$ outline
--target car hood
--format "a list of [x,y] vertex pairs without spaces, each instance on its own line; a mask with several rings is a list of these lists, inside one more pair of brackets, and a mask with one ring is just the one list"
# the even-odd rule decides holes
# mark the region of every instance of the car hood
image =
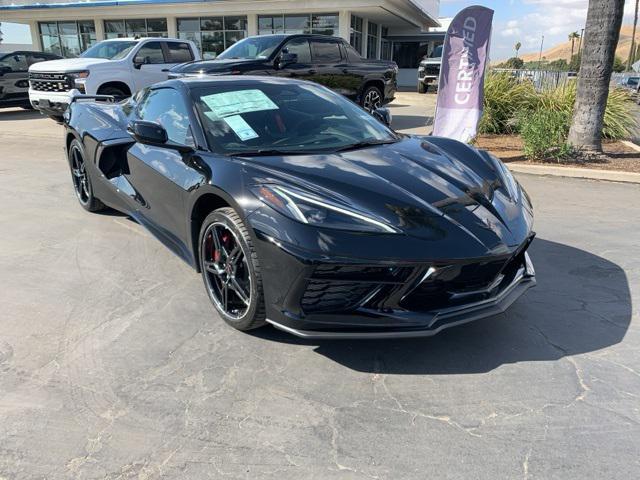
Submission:
[[178,67],[171,70],[171,74],[174,76],[185,76],[203,74],[225,73],[239,67],[241,68],[250,66],[254,64],[263,64],[267,59],[220,59],[186,64],[181,67]]
[[75,71],[89,68],[98,64],[112,62],[108,59],[92,58],[71,58],[69,59],[64,59],[40,62],[32,65],[29,69],[30,72],[60,72]]
[[530,234],[532,223],[531,207],[517,184],[516,193],[510,195],[506,180],[497,163],[485,153],[461,143],[441,138],[429,137],[405,137],[396,143],[334,154],[247,158],[248,173],[253,177],[246,180],[254,184],[275,182],[306,189],[364,213],[369,213],[409,235],[428,240],[443,240],[458,242],[468,255],[506,254],[522,243]]

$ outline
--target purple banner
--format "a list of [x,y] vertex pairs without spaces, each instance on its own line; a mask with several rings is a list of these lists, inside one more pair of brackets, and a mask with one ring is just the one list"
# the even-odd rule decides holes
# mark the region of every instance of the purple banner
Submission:
[[478,124],[482,114],[485,68],[488,56],[494,10],[481,6],[471,6],[458,13],[449,26],[444,43],[434,126],[433,135],[447,137],[467,143],[476,136]]

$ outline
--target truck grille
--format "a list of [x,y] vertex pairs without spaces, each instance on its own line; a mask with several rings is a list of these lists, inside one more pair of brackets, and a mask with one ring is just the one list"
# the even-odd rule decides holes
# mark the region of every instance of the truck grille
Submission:
[[71,90],[71,82],[67,75],[63,73],[29,73],[29,81],[32,89],[37,91],[52,92],[66,92]]
[[428,65],[423,65],[424,73],[425,75],[432,76],[439,76],[440,72],[440,65],[426,64]]

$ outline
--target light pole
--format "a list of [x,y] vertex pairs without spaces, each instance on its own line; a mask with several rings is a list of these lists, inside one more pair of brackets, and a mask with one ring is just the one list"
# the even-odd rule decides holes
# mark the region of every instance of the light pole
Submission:
[[540,48],[539,59],[538,68],[541,69],[542,54],[543,50],[544,40],[544,35],[543,33],[541,40],[541,44]]

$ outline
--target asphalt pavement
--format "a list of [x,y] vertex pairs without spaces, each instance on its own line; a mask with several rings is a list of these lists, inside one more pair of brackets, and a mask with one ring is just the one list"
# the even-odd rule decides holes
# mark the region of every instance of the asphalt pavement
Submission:
[[[200,277],[137,224],[117,213],[88,214],[76,203],[63,153],[60,127],[32,112],[0,111],[0,479],[362,479],[632,479],[640,472],[640,270],[640,185],[518,175],[535,203],[537,237],[531,249],[539,284],[502,315],[450,330],[432,338],[389,341],[302,341],[268,327],[247,335],[230,329],[217,317],[205,293]],[[422,105],[394,106],[395,120],[414,126]]]

